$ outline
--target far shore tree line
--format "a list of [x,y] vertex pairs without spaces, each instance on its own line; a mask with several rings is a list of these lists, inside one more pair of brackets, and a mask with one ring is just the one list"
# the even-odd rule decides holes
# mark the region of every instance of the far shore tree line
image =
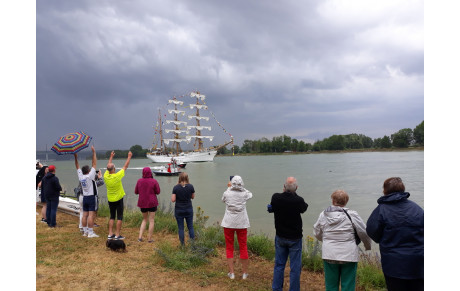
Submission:
[[[375,149],[408,148],[413,147],[424,146],[424,120],[413,129],[405,128],[400,130],[388,136],[386,135],[380,138],[373,139],[362,134],[333,135],[327,138],[319,140],[312,144],[285,135],[274,137],[270,140],[264,137],[258,140],[244,140],[243,146],[233,145],[233,152],[231,146],[223,147],[218,150],[218,154],[246,154],[297,152],[314,152],[344,150]],[[115,158],[126,158],[129,151],[133,154],[132,158],[145,158],[150,149],[144,149],[139,145],[134,145],[128,150],[114,150],[115,154]],[[96,156],[100,159],[109,159],[112,150],[102,153],[98,152]],[[172,147],[165,150],[173,152]],[[87,159],[91,159],[90,155]]]
[[[424,146],[424,121],[423,121],[413,129],[409,128],[402,129],[388,136],[386,135],[380,138],[373,139],[362,134],[358,134],[354,133],[345,135],[335,135],[319,140],[312,144],[300,140],[294,139],[286,135],[273,137],[271,141],[265,137],[258,140],[244,140],[242,147],[234,146],[233,151],[235,154],[242,153],[272,153],[295,152],[309,152],[313,151],[317,152],[335,150],[376,149],[407,148],[417,146]],[[218,154],[225,154],[232,153],[232,149],[222,148],[218,150]]]

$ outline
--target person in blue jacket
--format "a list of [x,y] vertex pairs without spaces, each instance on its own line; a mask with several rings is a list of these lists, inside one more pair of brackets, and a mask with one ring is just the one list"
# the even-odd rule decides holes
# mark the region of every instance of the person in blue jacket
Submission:
[[424,290],[424,210],[414,202],[407,198],[411,195],[405,191],[405,187],[400,177],[392,177],[385,180],[383,186],[383,192],[384,196],[380,197],[377,201],[379,205],[372,213],[367,222],[366,233],[377,243],[379,243],[382,267],[388,291],[401,290],[407,291],[416,290]]
[[42,196],[44,193],[46,200],[47,204],[46,215],[46,220],[49,227],[54,228],[56,227],[56,220],[57,210],[59,202],[60,191],[62,191],[62,188],[59,182],[59,179],[55,176],[56,168],[53,164],[48,167],[49,171],[42,179],[41,185],[42,189]]

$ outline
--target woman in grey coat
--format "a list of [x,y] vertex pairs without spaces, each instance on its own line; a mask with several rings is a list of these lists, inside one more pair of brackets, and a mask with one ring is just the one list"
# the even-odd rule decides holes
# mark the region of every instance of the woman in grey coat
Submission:
[[371,250],[371,240],[366,233],[366,228],[365,224],[357,212],[344,207],[348,202],[349,198],[348,194],[342,190],[337,190],[331,195],[332,201],[332,206],[330,206],[322,212],[314,226],[314,234],[317,239],[322,242],[322,255],[324,267],[326,290],[339,290],[339,282],[341,285],[342,291],[355,290],[357,263],[359,259],[359,248],[355,239],[355,230],[367,250]]

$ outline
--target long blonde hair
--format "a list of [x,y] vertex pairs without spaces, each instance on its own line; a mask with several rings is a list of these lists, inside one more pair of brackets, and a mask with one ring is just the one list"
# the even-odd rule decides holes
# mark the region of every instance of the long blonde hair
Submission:
[[182,184],[184,186],[185,184],[189,184],[189,178],[187,173],[185,172],[181,172],[179,175],[178,184]]

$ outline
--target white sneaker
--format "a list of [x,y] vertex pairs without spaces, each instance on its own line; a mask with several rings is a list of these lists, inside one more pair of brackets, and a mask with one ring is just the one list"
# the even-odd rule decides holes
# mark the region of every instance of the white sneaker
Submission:
[[84,232],[83,235],[85,237],[89,236],[88,235],[88,232]]
[[94,233],[88,234],[88,238],[92,238],[99,237],[99,235],[97,235],[97,234],[93,232]]
[[244,273],[243,272],[242,279],[245,280],[246,280],[249,275],[250,274]]
[[234,273],[229,273],[227,274],[229,278],[233,280],[235,277]]

